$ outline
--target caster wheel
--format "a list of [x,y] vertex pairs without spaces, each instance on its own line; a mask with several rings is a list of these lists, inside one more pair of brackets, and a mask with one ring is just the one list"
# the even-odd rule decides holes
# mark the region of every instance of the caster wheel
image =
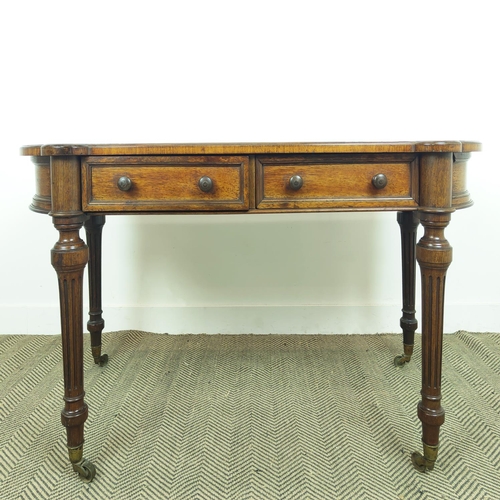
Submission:
[[87,483],[91,482],[94,478],[96,473],[96,469],[93,463],[83,458],[80,462],[73,464],[73,469],[78,472],[81,480]]
[[414,452],[411,457],[414,466],[416,470],[423,473],[433,470],[434,466],[435,460],[430,460],[425,458],[422,454],[418,452]]
[[406,363],[410,361],[410,359],[405,355],[399,355],[394,358],[394,365],[397,367],[401,367],[405,366]]

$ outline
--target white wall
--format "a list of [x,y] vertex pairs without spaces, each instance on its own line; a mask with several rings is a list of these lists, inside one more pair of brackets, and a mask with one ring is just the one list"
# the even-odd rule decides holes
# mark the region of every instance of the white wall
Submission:
[[[484,152],[474,154],[469,164],[469,187],[476,203],[473,208],[455,214],[446,235],[456,250],[448,279],[445,330],[500,331],[500,236],[497,213],[500,173],[499,160],[498,32],[491,2],[428,1],[424,2],[283,2],[264,1],[100,2],[18,1],[2,7],[1,147],[2,157],[2,243],[0,247],[0,333],[57,333],[59,329],[56,276],[50,264],[49,251],[57,238],[49,217],[27,211],[34,188],[34,171],[29,160],[18,156],[19,145],[34,143],[268,141],[373,141],[465,139],[483,141]],[[138,328],[161,332],[260,333],[399,332],[400,290],[399,228],[392,214],[336,214],[108,217],[104,235],[104,299],[107,330]]]

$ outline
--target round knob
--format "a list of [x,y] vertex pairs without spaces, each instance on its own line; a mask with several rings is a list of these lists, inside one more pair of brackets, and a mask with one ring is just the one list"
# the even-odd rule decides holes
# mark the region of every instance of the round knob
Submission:
[[207,176],[204,176],[199,180],[198,185],[201,191],[205,192],[209,192],[212,190],[213,186],[213,182],[211,178]]
[[386,187],[387,185],[387,178],[384,174],[380,173],[373,176],[372,181],[373,186],[377,189],[382,189]]
[[132,186],[132,182],[130,178],[126,176],[123,176],[118,179],[117,183],[117,187],[122,191],[129,191]]
[[295,175],[291,177],[289,181],[289,187],[294,190],[299,190],[303,185],[303,180],[301,176],[299,175]]

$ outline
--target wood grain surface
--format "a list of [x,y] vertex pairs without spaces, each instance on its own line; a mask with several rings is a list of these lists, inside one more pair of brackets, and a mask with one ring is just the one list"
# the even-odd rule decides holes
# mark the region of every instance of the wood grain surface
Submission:
[[86,156],[91,155],[193,155],[218,154],[289,154],[322,153],[395,153],[428,152],[469,152],[481,150],[481,144],[474,141],[423,141],[419,142],[371,142],[357,143],[353,142],[287,143],[215,143],[181,144],[109,144],[73,145],[69,144],[57,145],[41,145],[25,146],[21,148],[21,155],[32,156],[47,156],[70,155]]
[[[85,158],[82,164],[83,190],[83,206],[86,211],[116,211],[195,210],[205,211],[218,210],[244,210],[249,208],[248,180],[249,164],[249,157],[237,156],[214,157],[210,156],[170,157],[144,157],[93,157]],[[199,180],[206,175],[213,181],[213,188],[208,192],[203,192],[198,185]],[[130,190],[123,191],[118,188],[117,182],[122,177],[127,177],[132,182]]]
[[[342,206],[352,206],[358,203],[364,206],[379,205],[385,202],[394,207],[416,207],[418,192],[412,184],[412,170],[411,164],[404,163],[394,164],[350,164],[302,165],[276,165],[263,167],[262,184],[262,199],[258,200],[258,208],[284,208],[288,206],[295,208],[314,208]],[[372,178],[378,174],[384,174],[387,178],[387,186],[382,189],[376,189],[372,183]],[[289,181],[293,175],[300,175],[303,180],[303,186],[297,191],[290,188]]]

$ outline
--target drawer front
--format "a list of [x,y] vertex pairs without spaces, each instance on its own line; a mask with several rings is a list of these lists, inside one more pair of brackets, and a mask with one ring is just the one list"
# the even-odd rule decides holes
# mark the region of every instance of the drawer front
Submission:
[[379,155],[375,157],[348,155],[313,157],[258,157],[256,164],[257,184],[256,202],[259,209],[358,209],[362,210],[381,209],[393,210],[418,206],[418,171],[415,155],[392,157],[388,155]]
[[247,210],[249,206],[249,158],[245,156],[108,156],[91,156],[83,159],[82,168],[83,198],[82,202],[84,211],[108,212],[113,211],[129,212],[140,211],[182,211]]

